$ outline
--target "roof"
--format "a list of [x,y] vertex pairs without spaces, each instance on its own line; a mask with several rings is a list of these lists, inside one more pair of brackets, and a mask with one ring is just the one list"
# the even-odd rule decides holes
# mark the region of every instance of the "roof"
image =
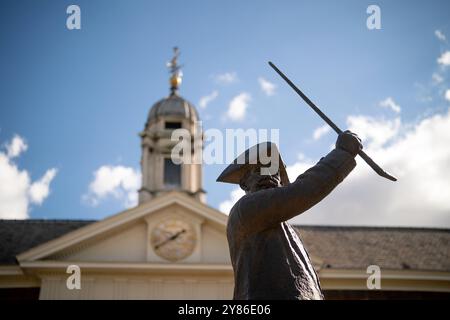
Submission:
[[[305,226],[304,226],[296,226],[311,256],[321,259],[323,263],[321,268],[346,269],[361,269],[373,264],[380,266],[382,269],[401,270],[439,271],[450,272],[450,229],[444,229],[372,227]],[[0,220],[0,264],[7,265],[17,264],[15,256],[42,243],[56,238],[64,234],[95,222],[90,220]]]
[[153,121],[160,117],[167,116],[173,116],[194,121],[200,120],[198,114],[194,106],[189,102],[177,94],[175,93],[155,103],[150,110],[147,122],[147,125]]
[[323,260],[322,268],[345,269],[365,269],[370,265],[378,265],[381,269],[402,270],[441,271],[450,272],[450,229],[405,228],[378,227],[296,226],[310,254]]
[[17,264],[16,257],[18,254],[45,242],[52,240],[69,232],[94,222],[95,221],[83,220],[0,220],[0,264],[7,265]]

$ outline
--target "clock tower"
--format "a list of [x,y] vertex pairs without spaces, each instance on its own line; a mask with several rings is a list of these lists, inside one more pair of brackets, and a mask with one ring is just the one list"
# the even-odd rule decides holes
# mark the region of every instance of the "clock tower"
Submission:
[[200,158],[197,152],[201,152],[202,148],[193,147],[203,142],[203,136],[199,124],[199,117],[196,109],[192,104],[180,96],[178,92],[182,79],[182,74],[178,62],[179,52],[178,48],[174,48],[174,55],[171,61],[167,64],[171,74],[170,81],[170,92],[168,96],[155,103],[150,110],[144,130],[140,133],[142,153],[141,160],[142,186],[139,192],[139,204],[146,202],[162,194],[175,190],[185,193],[204,203],[206,202],[205,192],[202,187],[202,165],[194,161],[178,164],[178,161],[173,161],[172,150],[179,141],[171,138],[175,130],[183,128],[191,140],[190,159]]

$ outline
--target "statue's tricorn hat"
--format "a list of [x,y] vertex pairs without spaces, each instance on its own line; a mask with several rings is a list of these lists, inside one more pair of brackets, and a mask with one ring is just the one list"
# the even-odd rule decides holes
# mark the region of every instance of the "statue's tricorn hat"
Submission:
[[274,173],[279,170],[281,183],[284,187],[290,183],[286,170],[286,167],[282,159],[276,144],[272,142],[262,142],[248,149],[236,158],[219,176],[216,181],[235,184],[239,184],[241,179],[252,166],[257,165],[263,165],[269,167],[270,159],[277,159],[278,164]]

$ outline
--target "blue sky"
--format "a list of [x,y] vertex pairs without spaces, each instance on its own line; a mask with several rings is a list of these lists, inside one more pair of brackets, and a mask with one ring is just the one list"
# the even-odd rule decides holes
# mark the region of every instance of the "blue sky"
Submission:
[[[29,148],[7,162],[30,175],[30,183],[40,180],[50,167],[57,170],[50,184],[50,192],[44,198],[29,202],[27,213],[30,218],[99,219],[124,209],[123,201],[112,196],[103,198],[94,206],[81,199],[87,194],[95,171],[106,165],[139,169],[140,145],[138,133],[142,130],[151,105],[168,94],[168,72],[164,65],[171,58],[173,45],[180,47],[184,74],[181,95],[198,106],[200,99],[216,91],[219,95],[204,108],[198,108],[204,128],[280,128],[280,150],[289,166],[299,168],[314,163],[328,152],[336,137],[331,132],[314,141],[313,132],[323,124],[268,66],[267,61],[272,60],[343,128],[350,126],[361,129],[368,142],[378,139],[369,134],[379,129],[385,135],[387,129],[396,131],[373,147],[373,151],[391,172],[408,177],[414,174],[401,173],[403,159],[389,151],[400,144],[418,146],[406,139],[419,133],[424,120],[446,122],[449,104],[444,95],[449,88],[447,64],[437,62],[450,48],[450,3],[446,1],[125,1],[20,1],[0,2],[0,142],[4,153],[16,134],[23,139]],[[438,200],[416,189],[417,195],[430,198],[427,210],[438,212],[428,220],[401,218],[355,220],[357,224],[450,226],[450,208],[440,200],[450,194],[449,187],[440,180],[449,177],[445,174],[430,173],[436,180],[433,185],[441,185]],[[204,165],[204,184],[210,205],[218,209],[228,198],[232,203],[234,186],[219,184],[214,181],[226,165]],[[382,193],[386,182],[374,175],[356,173],[350,186]],[[225,116],[232,100],[244,92],[250,97],[244,119],[235,121]],[[81,7],[81,30],[68,30],[66,9],[71,3]],[[381,8],[381,30],[368,30],[366,8],[375,3]],[[325,216],[309,214],[304,223],[350,223],[354,218],[342,216],[342,220],[328,220]],[[443,163],[449,159],[446,144],[438,143],[433,150],[442,155],[428,163]],[[261,77],[275,85],[274,95],[266,95],[257,80]],[[402,109],[400,113],[379,105],[388,98]],[[225,84],[216,79],[226,73],[236,74],[235,81]],[[444,129],[432,136],[430,141],[449,141]],[[351,204],[351,190],[343,189],[340,196]],[[399,204],[396,210],[408,211],[408,205]],[[381,194],[376,203],[388,201]],[[421,181],[421,175],[408,183]],[[323,204],[331,206],[337,199]],[[359,162],[357,170],[366,164]],[[437,29],[443,37],[436,36]]]

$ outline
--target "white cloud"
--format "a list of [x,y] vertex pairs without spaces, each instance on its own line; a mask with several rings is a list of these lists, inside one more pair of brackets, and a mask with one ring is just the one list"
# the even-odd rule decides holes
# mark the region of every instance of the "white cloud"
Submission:
[[27,151],[28,146],[23,138],[17,135],[15,135],[9,144],[6,144],[7,153],[7,157],[9,158],[13,158],[18,156],[23,152]]
[[227,115],[231,120],[236,121],[240,121],[244,119],[246,114],[246,110],[251,99],[251,97],[249,93],[243,92],[232,99],[230,103],[227,111]]
[[447,89],[445,92],[445,99],[449,101],[450,101],[450,89]]
[[433,73],[432,76],[432,80],[433,84],[439,84],[443,82],[444,80],[444,79],[441,75],[437,73]]
[[444,34],[439,30],[435,30],[435,35],[439,40],[444,41],[446,40],[446,38],[445,34]]
[[389,97],[379,103],[380,106],[384,108],[388,108],[397,113],[400,113],[401,111],[401,107],[396,103],[395,102],[392,97]]
[[443,53],[437,60],[438,63],[443,65],[445,66],[449,66],[450,64],[450,51],[447,51]]
[[102,201],[111,196],[116,199],[122,201],[125,207],[130,207],[136,205],[138,200],[137,191],[141,183],[141,176],[138,171],[130,167],[103,165],[93,173],[94,178],[90,184],[88,193],[83,196],[84,201],[93,206],[97,206]]
[[316,128],[313,133],[313,138],[314,140],[318,140],[323,136],[330,132],[330,127],[327,125],[323,125],[323,126]]
[[215,79],[218,83],[226,85],[229,84],[236,82],[238,80],[237,73],[235,72],[225,72],[227,73],[220,74],[215,76]]
[[204,109],[206,108],[208,104],[217,98],[219,93],[218,92],[217,90],[214,90],[211,94],[201,97],[199,102],[199,106]]
[[30,201],[36,204],[42,204],[44,200],[48,197],[50,190],[50,184],[52,180],[53,180],[57,173],[57,169],[53,168],[48,170],[47,170],[43,177],[39,180],[33,183],[30,187],[29,191]]
[[314,165],[313,161],[307,158],[301,153],[298,156],[298,161],[292,165],[287,166],[286,169],[290,182],[292,182],[301,174]]
[[18,156],[27,149],[27,145],[24,139],[17,135],[10,142],[6,144],[6,152],[0,151],[0,219],[27,219],[29,216],[30,204],[35,204],[40,205],[48,196],[50,192],[50,184],[58,171],[54,168],[47,170],[43,177],[39,180],[35,182],[31,182],[29,174],[26,170],[20,170],[14,160]]
[[365,147],[370,149],[375,148],[379,148],[383,146],[398,134],[401,126],[401,121],[399,117],[392,120],[381,119],[377,119],[367,116],[361,115],[356,116],[349,116],[347,119],[347,126],[351,131],[356,133],[362,140]]
[[228,215],[229,214],[231,209],[234,205],[245,193],[245,192],[239,187],[231,191],[229,199],[224,201],[219,204],[219,210],[224,213]]
[[259,83],[262,91],[268,96],[271,96],[275,94],[276,85],[270,82],[262,77],[259,77],[258,80]]
[[28,205],[29,207],[28,190],[30,182],[28,173],[24,170],[19,170],[15,164],[3,153],[0,152],[0,219],[24,219],[28,218]]
[[[372,169],[357,156],[358,165],[345,181],[325,199],[306,213],[293,219],[293,223],[312,224],[343,225],[377,225],[400,226],[435,227],[450,228],[450,180],[450,131],[450,108],[445,115],[435,115],[425,119],[415,125],[408,126],[402,134],[398,133],[390,138],[391,142],[388,147],[381,144],[367,148],[366,152],[383,168],[397,177],[398,182],[391,182],[375,174]],[[290,177],[292,181],[297,175],[312,165],[312,161],[304,159],[287,168],[289,173],[295,170],[295,175]],[[392,121],[386,119],[384,127],[392,127]],[[352,118],[368,119],[364,115]],[[360,136],[361,132],[356,131]]]

